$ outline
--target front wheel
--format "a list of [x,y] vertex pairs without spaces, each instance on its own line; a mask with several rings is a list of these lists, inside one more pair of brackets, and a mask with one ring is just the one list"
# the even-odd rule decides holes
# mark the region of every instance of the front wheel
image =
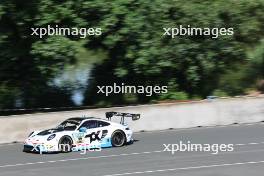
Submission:
[[120,147],[124,145],[126,141],[126,137],[124,133],[125,132],[123,132],[119,130],[115,131],[112,135],[111,140],[112,146],[116,147]]
[[61,138],[59,144],[59,151],[65,153],[71,152],[72,150],[72,142],[71,138],[70,138],[66,136],[66,137]]

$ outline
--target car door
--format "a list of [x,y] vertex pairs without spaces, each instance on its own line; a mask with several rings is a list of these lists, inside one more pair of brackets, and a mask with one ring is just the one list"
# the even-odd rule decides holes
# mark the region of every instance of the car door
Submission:
[[81,142],[87,144],[91,144],[99,141],[100,140],[99,135],[100,135],[100,131],[98,131],[97,126],[98,128],[98,124],[97,120],[87,120],[89,121],[85,121],[79,128],[79,130],[82,128],[86,128],[86,131],[84,132],[79,132],[84,134],[80,135],[82,136],[82,138]]
[[109,132],[108,129],[108,125],[109,127],[110,123],[104,121],[98,120],[88,120],[81,125],[79,129],[83,127],[87,128],[86,129],[86,132],[81,136],[83,136],[81,141],[79,143],[81,142],[91,146],[96,146],[103,144],[102,146],[110,146],[111,141],[110,141],[109,137],[107,138],[106,138]]
[[110,127],[110,123],[102,120],[98,120],[97,123],[97,131],[100,131],[99,135],[100,141],[101,148],[102,147],[110,147],[112,146],[111,141],[111,131],[109,131]]

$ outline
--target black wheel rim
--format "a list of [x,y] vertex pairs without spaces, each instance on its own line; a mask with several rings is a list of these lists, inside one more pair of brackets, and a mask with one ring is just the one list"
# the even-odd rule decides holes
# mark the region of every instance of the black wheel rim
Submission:
[[115,133],[115,135],[113,137],[113,142],[115,146],[122,146],[124,142],[124,137],[122,133],[120,132],[119,132]]
[[70,145],[71,144],[70,140],[66,139],[65,138],[62,142],[62,144],[65,144],[68,145],[66,144]]
[[62,152],[67,152],[71,151],[71,149],[72,145],[71,140],[70,140],[66,138],[62,140],[60,144],[63,144],[65,146],[62,148]]

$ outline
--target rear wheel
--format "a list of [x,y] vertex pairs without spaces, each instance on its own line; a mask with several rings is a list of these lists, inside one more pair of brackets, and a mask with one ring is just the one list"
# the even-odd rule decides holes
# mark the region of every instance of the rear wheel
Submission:
[[124,145],[126,141],[126,137],[123,131],[118,130],[116,131],[112,134],[111,140],[112,146],[116,147],[120,147]]
[[64,138],[63,136],[60,140],[59,145],[59,151],[65,153],[71,152],[72,150],[72,141],[70,137],[65,136]]

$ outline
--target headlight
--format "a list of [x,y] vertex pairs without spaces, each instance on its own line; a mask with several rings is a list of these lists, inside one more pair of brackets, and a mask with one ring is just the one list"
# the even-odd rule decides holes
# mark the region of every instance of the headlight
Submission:
[[35,132],[31,132],[28,136],[29,137]]
[[53,139],[54,137],[55,139],[56,134],[54,134],[50,135],[47,139],[47,141],[49,141]]

